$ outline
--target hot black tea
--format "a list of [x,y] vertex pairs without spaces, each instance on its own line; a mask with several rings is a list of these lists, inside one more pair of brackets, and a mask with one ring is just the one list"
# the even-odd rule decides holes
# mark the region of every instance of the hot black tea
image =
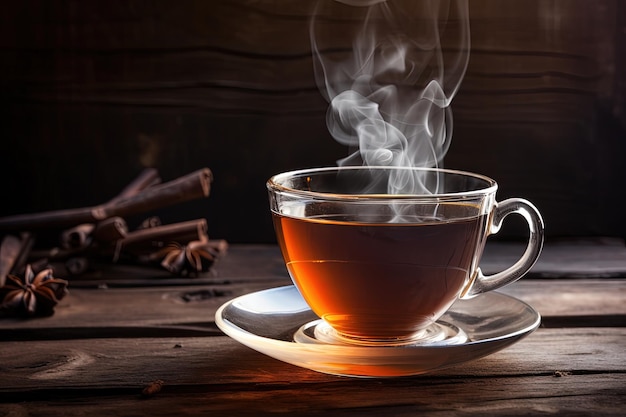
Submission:
[[[543,242],[543,221],[537,209],[527,200],[516,198],[496,201],[497,182],[487,177],[467,172],[434,168],[417,168],[398,166],[345,166],[298,170],[275,175],[267,181],[270,206],[278,240],[288,269],[296,286],[312,310],[329,324],[315,329],[318,340],[366,345],[391,346],[430,342],[440,335],[441,325],[433,325],[458,298],[468,298],[502,287],[522,277],[537,261]],[[487,237],[499,231],[504,219],[511,214],[520,215],[527,221],[530,233],[526,249],[518,261],[500,272],[485,276],[478,267]]]
[[399,223],[390,218],[383,222],[378,215],[374,222],[363,216],[349,218],[335,214],[298,218],[273,213],[274,224],[289,273],[304,298],[315,313],[325,320],[337,331],[345,336],[357,339],[382,340],[411,338],[418,332],[438,319],[458,297],[468,282],[485,236],[486,215],[479,215],[476,205],[449,204],[443,212],[455,212],[452,220],[441,216],[412,218],[404,216]]

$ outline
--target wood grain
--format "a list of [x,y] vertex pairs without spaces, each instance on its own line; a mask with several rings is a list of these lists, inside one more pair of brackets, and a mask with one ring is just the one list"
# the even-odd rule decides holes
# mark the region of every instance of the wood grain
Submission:
[[[0,347],[4,363],[0,377],[0,387],[11,387],[0,390],[0,409],[20,406],[34,413],[48,406],[54,415],[63,411],[68,403],[80,402],[80,406],[65,410],[78,415],[89,412],[98,404],[120,411],[132,405],[145,407],[160,415],[169,415],[167,409],[178,413],[183,405],[187,413],[212,411],[223,412],[252,409],[256,412],[339,412],[377,415],[383,406],[386,413],[407,413],[417,410],[440,412],[458,410],[480,412],[489,415],[509,415],[525,402],[526,412],[569,412],[581,407],[584,412],[599,412],[617,415],[617,410],[625,405],[623,396],[626,377],[620,370],[626,358],[622,345],[625,329],[588,330],[583,338],[580,332],[566,329],[541,329],[519,343],[491,356],[431,375],[387,380],[358,380],[325,375],[284,364],[246,348],[225,337],[206,339],[198,338],[146,339],[107,339],[97,343],[83,340],[71,341],[32,342],[27,344],[3,343]],[[145,403],[138,403],[142,387],[157,378],[165,382],[162,392]],[[66,388],[59,392],[58,384]],[[1,402],[15,403],[7,406]]]
[[[183,337],[165,338],[107,338],[95,342],[91,340],[14,342],[4,342],[0,347],[3,359],[1,380],[3,391],[32,390],[51,388],[60,383],[68,387],[79,387],[97,383],[99,387],[131,386],[157,379],[167,380],[170,385],[199,385],[244,383],[289,383],[348,382],[354,379],[326,375],[293,366],[268,357],[252,350],[225,336],[213,337]],[[573,374],[621,373],[621,368],[626,359],[626,352],[621,348],[626,332],[625,328],[593,329],[582,329],[540,329],[521,341],[497,353],[481,359],[428,375],[408,378],[417,380],[444,377],[553,376],[555,371]]]
[[[240,295],[258,290],[290,284],[286,281],[268,281],[258,283],[225,285],[154,288],[126,288],[102,290],[73,290],[57,308],[55,315],[46,319],[26,321],[17,319],[5,319],[0,322],[0,340],[89,337],[113,337],[117,334],[132,337],[134,332],[150,337],[171,335],[210,335],[219,334],[214,325],[213,317],[217,308],[226,301]],[[528,280],[519,282],[501,290],[530,304],[542,315],[546,325],[554,326],[557,319],[562,321],[569,317],[570,327],[590,326],[626,326],[626,308],[623,302],[626,296],[626,284],[622,281],[590,281],[566,280],[560,281]]]
[[[172,416],[202,415],[207,414],[219,416],[246,415],[254,416],[289,415],[317,416],[330,414],[340,416],[378,416],[382,415],[413,416],[417,413],[439,416],[462,415],[509,416],[558,414],[576,416],[594,415],[611,416],[623,416],[624,403],[623,396],[624,375],[591,376],[568,376],[567,381],[551,376],[519,378],[499,378],[497,390],[485,380],[468,378],[418,381],[408,380],[402,385],[363,381],[338,386],[334,384],[322,384],[318,386],[260,385],[249,391],[242,391],[239,385],[232,386],[231,390],[215,392],[209,388],[190,393],[165,385],[160,393],[152,398],[147,399],[140,397],[141,387],[125,390],[104,392],[99,396],[93,392],[77,401],[71,397],[62,397],[55,401],[45,399],[23,403],[0,404],[0,410],[10,415],[45,415],[84,416],[96,414],[135,416],[155,415]],[[336,395],[336,388],[343,390],[342,394]]]

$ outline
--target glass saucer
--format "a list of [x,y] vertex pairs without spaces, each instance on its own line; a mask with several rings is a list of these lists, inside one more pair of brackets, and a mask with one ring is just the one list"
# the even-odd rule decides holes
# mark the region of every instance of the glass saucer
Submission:
[[243,344],[269,356],[288,363],[320,372],[337,375],[361,377],[390,377],[422,374],[473,360],[498,351],[518,341],[535,330],[540,324],[540,315],[529,305],[513,297],[496,292],[489,292],[468,300],[458,300],[437,323],[445,335],[422,343],[377,346],[365,346],[345,343],[329,334],[329,329],[310,309],[294,286],[287,286],[247,294],[234,299],[221,306],[216,313],[215,322],[223,332]]

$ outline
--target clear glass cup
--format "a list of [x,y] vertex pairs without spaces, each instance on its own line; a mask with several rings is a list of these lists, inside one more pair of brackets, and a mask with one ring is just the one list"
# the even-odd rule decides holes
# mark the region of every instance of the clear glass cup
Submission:
[[[522,277],[537,261],[543,244],[544,225],[540,213],[530,202],[517,197],[496,202],[497,183],[490,178],[473,173],[442,169],[358,166],[308,169],[278,174],[268,180],[267,185],[274,224],[279,245],[292,280],[311,309],[331,327],[342,340],[359,344],[395,343],[418,340],[457,299],[472,297],[513,282]],[[484,275],[478,267],[487,236],[498,232],[505,217],[514,213],[526,219],[530,232],[527,248],[519,260],[509,268],[493,275]]]

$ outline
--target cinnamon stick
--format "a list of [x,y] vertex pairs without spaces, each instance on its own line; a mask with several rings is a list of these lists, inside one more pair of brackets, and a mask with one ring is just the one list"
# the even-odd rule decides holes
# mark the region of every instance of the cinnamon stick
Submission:
[[100,220],[114,215],[123,217],[151,210],[157,208],[168,206],[199,198],[208,197],[210,190],[210,185],[212,181],[212,173],[207,167],[174,180],[148,188],[136,195],[126,198],[122,198],[113,202],[113,204],[102,206],[102,211],[96,213]]
[[[45,259],[51,261],[56,261],[69,259],[95,253],[99,250],[107,250],[119,240],[124,238],[128,232],[127,226],[125,220],[119,217],[111,217],[95,224],[83,224],[67,230],[62,234],[64,235],[73,233],[77,235],[73,237],[62,237],[62,247],[39,248],[30,252],[30,256],[31,262],[41,259]],[[80,244],[67,244],[72,242]],[[92,241],[96,245],[91,245]]]
[[140,255],[150,253],[161,248],[170,242],[174,242],[185,243],[196,240],[208,240],[207,223],[205,219],[198,219],[189,221],[182,222],[142,229],[131,232],[124,238],[119,240],[116,245],[116,253],[115,258],[117,258],[121,252],[126,252],[135,255]]
[[61,246],[66,249],[73,249],[86,248],[91,242],[91,235],[96,225],[89,223],[86,224],[80,224],[65,230],[61,234],[60,240],[61,242]]
[[128,228],[125,220],[120,217],[116,216],[104,220],[96,224],[92,234],[93,239],[97,242],[102,243],[113,243],[120,239],[124,238],[128,233]]
[[147,228],[156,227],[162,225],[161,219],[157,216],[152,216],[145,219],[144,219],[138,227],[138,229],[143,229]]
[[105,204],[89,207],[51,211],[38,213],[14,215],[0,218],[0,231],[31,230],[56,227],[68,227],[84,223],[94,223],[115,216],[122,217],[160,208],[208,196],[210,191],[210,185],[212,181],[212,173],[207,167],[169,182],[149,187],[134,195],[115,198]]

